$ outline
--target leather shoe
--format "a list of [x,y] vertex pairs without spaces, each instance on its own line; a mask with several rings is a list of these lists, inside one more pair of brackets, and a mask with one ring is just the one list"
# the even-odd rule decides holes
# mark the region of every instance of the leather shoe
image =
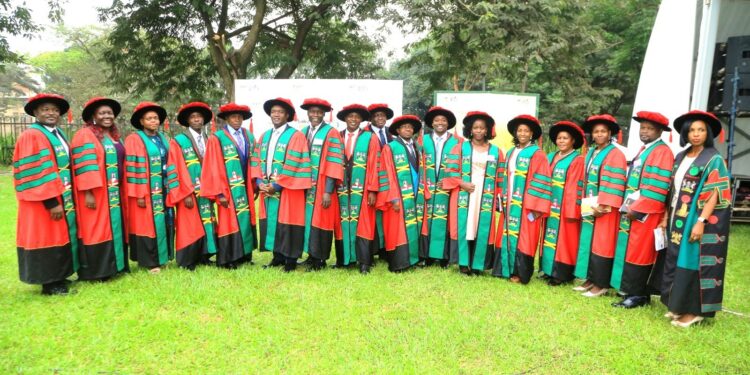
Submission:
[[674,326],[683,328],[687,328],[704,320],[704,317],[696,315],[694,318],[686,322],[681,322],[678,320],[672,320],[671,323]]
[[610,290],[607,288],[602,288],[597,292],[593,292],[590,290],[589,290],[584,293],[582,293],[582,296],[586,297],[593,298],[599,297],[607,293]]
[[44,284],[42,288],[42,295],[65,295],[69,294],[69,290],[66,282],[57,282],[56,283]]
[[360,264],[359,270],[360,274],[361,274],[365,275],[370,273],[370,268],[368,265],[362,264],[361,266]]
[[466,266],[460,266],[459,269],[460,273],[464,274],[468,276],[472,276],[473,274],[470,268]]
[[292,272],[296,270],[297,266],[297,262],[295,261],[293,262],[284,264],[284,266],[283,271],[286,273]]
[[314,258],[310,256],[308,256],[308,258],[303,261],[299,261],[298,260],[297,265],[302,266],[308,266],[312,264]]
[[274,267],[279,267],[285,264],[281,261],[276,260],[272,260],[269,264],[263,266],[264,269],[266,269]]
[[441,259],[439,262],[440,268],[445,269],[447,269],[449,264],[449,260],[447,259]]
[[650,304],[650,296],[628,296],[621,301],[612,304],[613,307],[621,308],[630,309],[643,306]]
[[[306,271],[308,272],[312,272],[321,270],[326,267],[326,265],[325,261],[321,260],[307,262],[307,267]],[[298,265],[301,263],[297,263]]]

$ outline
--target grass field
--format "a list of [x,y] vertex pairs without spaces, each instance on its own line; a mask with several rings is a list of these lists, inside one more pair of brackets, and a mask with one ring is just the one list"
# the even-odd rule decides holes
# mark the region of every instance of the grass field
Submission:
[[490,277],[464,277],[453,269],[429,268],[393,275],[382,262],[367,277],[351,271],[329,269],[316,273],[297,272],[290,274],[260,268],[271,256],[256,254],[256,264],[232,271],[203,267],[192,273],[171,265],[157,276],[140,269],[106,283],[73,283],[76,294],[64,297],[43,297],[38,288],[18,281],[15,245],[15,199],[9,174],[0,175],[0,374],[153,373],[540,373],[750,373],[750,229],[750,225],[732,227],[724,303],[725,309],[745,313],[746,317],[723,312],[713,321],[687,330],[672,327],[663,316],[665,308],[655,301],[651,306],[629,311],[611,308],[614,297],[585,299],[566,286],[554,288],[534,279],[527,287]]

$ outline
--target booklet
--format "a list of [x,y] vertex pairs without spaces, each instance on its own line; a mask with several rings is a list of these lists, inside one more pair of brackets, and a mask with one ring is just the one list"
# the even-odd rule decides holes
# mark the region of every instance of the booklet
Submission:
[[660,251],[666,248],[667,246],[667,238],[666,231],[664,231],[661,227],[657,227],[654,231],[654,242],[656,251]]
[[598,196],[591,196],[581,199],[581,215],[584,217],[593,216],[594,208],[598,206]]
[[649,215],[648,214],[636,212],[631,210],[630,207],[634,202],[640,198],[640,190],[636,190],[626,196],[620,208],[620,212],[624,213],[629,212],[634,216],[637,221],[644,223],[647,219]]

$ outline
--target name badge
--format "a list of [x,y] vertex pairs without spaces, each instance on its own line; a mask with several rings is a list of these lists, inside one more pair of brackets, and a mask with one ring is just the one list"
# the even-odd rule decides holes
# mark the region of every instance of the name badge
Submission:
[[312,145],[322,146],[324,141],[324,139],[314,139]]
[[496,162],[496,157],[493,155],[488,155],[488,157],[487,161],[490,162]]

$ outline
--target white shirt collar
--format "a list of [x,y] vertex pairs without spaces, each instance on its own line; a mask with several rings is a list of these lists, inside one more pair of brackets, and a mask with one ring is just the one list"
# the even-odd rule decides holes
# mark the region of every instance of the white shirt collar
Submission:
[[646,144],[644,144],[645,149],[649,148],[651,146],[655,143],[659,141],[662,138],[658,138],[653,141]]
[[433,139],[440,140],[445,140],[448,138],[449,134],[447,131],[441,136],[440,136],[433,132],[432,134],[433,138]]
[[276,134],[280,134],[285,130],[288,125],[289,124],[285,124],[277,128],[273,128],[273,133]]
[[399,137],[404,143],[404,144],[408,145],[412,145],[413,143],[413,139],[411,139],[407,140],[400,137]]
[[188,128],[188,129],[195,139],[196,139],[200,136],[202,140],[203,139],[203,135],[200,133],[191,128]]
[[51,127],[46,125],[41,125],[49,131],[52,132],[56,129],[57,129],[56,125],[55,127]]

